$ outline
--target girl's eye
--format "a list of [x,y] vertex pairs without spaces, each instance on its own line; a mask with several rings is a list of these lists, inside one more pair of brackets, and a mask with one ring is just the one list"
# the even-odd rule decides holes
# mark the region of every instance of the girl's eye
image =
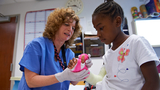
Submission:
[[100,30],[103,30],[104,27],[101,27]]

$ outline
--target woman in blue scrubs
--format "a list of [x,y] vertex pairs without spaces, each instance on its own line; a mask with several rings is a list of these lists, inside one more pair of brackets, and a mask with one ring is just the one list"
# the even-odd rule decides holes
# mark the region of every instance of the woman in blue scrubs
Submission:
[[88,76],[88,70],[84,70],[80,72],[76,73],[71,72],[71,70],[66,66],[69,64],[70,60],[74,62],[75,60],[75,56],[74,52],[70,49],[68,47],[73,43],[75,38],[80,35],[81,28],[78,17],[72,9],[68,8],[62,8],[60,9],[58,8],[52,12],[49,16],[48,19],[43,36],[43,37],[36,38],[30,42],[28,44],[25,49],[24,54],[19,64],[20,65],[20,69],[23,73],[21,80],[19,84],[18,90],[67,90],[69,89],[69,85],[70,83],[74,85],[75,85],[80,81],[84,80],[84,78]]

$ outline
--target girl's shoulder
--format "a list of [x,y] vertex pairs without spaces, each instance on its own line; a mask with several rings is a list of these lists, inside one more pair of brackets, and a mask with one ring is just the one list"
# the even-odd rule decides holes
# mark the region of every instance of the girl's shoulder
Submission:
[[137,35],[133,34],[127,39],[130,41],[135,42],[133,43],[137,42],[146,41],[146,39],[142,36]]
[[132,34],[132,36],[131,34],[129,38],[134,39],[142,38],[144,36],[135,35],[137,34]]

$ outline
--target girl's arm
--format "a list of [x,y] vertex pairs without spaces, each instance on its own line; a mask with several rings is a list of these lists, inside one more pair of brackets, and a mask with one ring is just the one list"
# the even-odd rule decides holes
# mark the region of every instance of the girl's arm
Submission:
[[160,88],[159,83],[160,85],[159,79],[160,81],[159,77],[156,65],[154,61],[150,61],[150,62],[145,63],[140,66],[142,73],[145,79],[145,83],[142,88],[141,90],[159,90],[159,86]]
[[101,67],[101,69],[98,75],[94,74],[90,72],[89,78],[88,76],[86,80],[86,81],[92,85],[96,85],[97,82],[102,81],[105,75],[106,75],[106,71],[104,65]]
[[49,75],[47,76],[39,75],[36,73],[31,71],[26,68],[24,69],[25,77],[27,84],[30,88],[41,87],[50,85],[60,82],[56,79],[55,75]]

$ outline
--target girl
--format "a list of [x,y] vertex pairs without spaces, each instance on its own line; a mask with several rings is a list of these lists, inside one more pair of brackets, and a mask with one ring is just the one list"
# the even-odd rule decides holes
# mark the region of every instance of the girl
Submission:
[[[101,75],[97,76],[91,73],[87,79],[86,81],[90,83],[95,83],[96,85],[96,90],[159,90],[159,78],[156,66],[157,65],[159,64],[159,60],[155,52],[152,47],[149,43],[145,38],[141,36],[133,35],[129,36],[123,33],[122,29],[124,21],[124,13],[120,5],[115,2],[112,0],[107,0],[107,2],[103,3],[97,7],[93,13],[92,18],[92,22],[94,26],[94,27],[97,31],[97,35],[101,41],[107,45],[112,43],[113,44],[111,48],[107,51],[103,57],[104,63],[104,68],[106,69],[102,69],[100,74]],[[106,71],[106,75],[104,77],[104,75]]]

